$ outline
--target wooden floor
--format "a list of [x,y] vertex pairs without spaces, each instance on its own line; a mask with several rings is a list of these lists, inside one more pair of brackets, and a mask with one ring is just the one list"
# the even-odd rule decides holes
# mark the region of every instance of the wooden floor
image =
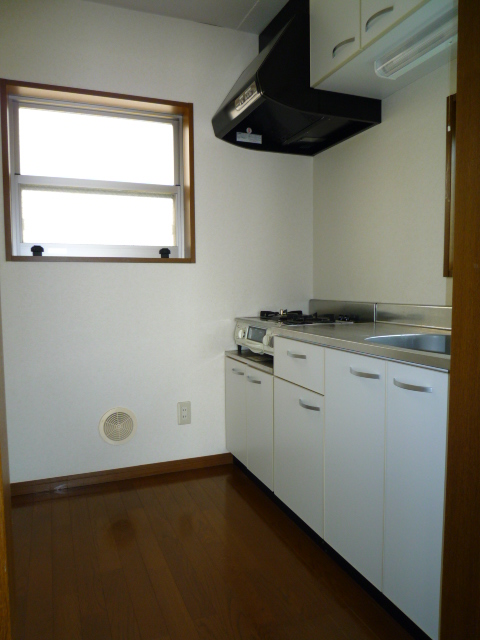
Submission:
[[228,466],[73,490],[62,496],[28,496],[15,499],[13,511],[17,612],[15,640],[109,640],[198,640],[258,639],[273,640],[406,640],[411,637],[306,535],[238,468]]

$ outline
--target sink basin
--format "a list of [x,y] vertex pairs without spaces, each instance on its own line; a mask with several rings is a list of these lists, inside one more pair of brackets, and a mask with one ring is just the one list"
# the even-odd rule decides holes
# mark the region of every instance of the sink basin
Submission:
[[401,335],[375,336],[364,339],[368,342],[409,349],[432,352],[450,355],[450,335],[446,334],[403,334]]

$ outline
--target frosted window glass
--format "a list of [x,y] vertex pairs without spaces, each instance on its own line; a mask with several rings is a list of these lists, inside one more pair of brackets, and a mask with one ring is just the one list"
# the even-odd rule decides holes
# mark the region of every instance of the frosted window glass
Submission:
[[103,180],[166,185],[174,185],[174,133],[172,124],[163,122],[142,120],[138,119],[24,107],[19,107],[19,118],[20,173],[24,175]]
[[175,246],[175,206],[173,197],[165,196],[144,196],[78,191],[64,191],[44,189],[24,189],[21,193],[22,223],[22,243],[43,243],[154,246]]

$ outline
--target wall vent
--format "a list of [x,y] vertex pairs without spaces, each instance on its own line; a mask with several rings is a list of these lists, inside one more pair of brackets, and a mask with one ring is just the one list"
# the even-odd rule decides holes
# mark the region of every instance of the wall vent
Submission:
[[131,439],[135,433],[137,426],[137,421],[135,415],[131,410],[121,407],[117,407],[106,412],[102,417],[99,424],[99,431],[100,435],[105,442],[116,445],[125,443]]

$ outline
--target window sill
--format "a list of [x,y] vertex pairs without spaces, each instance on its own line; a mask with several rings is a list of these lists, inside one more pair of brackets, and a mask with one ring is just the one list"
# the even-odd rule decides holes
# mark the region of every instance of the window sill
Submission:
[[7,257],[7,261],[18,262],[103,262],[128,263],[195,263],[195,259],[189,258],[132,258],[110,257],[78,257],[56,256],[13,256]]

